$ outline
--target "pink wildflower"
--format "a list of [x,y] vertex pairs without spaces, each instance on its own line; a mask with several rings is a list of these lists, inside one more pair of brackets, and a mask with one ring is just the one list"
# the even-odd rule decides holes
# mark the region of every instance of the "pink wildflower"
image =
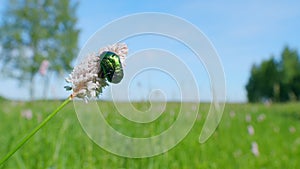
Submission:
[[33,112],[29,109],[25,110],[21,112],[21,116],[28,120],[31,120],[33,116],[32,113]]
[[249,114],[247,114],[245,118],[246,122],[251,122],[251,115]]
[[253,126],[252,125],[248,125],[247,130],[248,128],[248,134],[252,136],[252,134],[253,136],[255,132]]
[[44,76],[48,73],[47,72],[49,65],[49,61],[47,60],[43,60],[41,64],[39,69],[39,73],[43,76]]
[[260,152],[259,154],[258,144],[256,142],[252,142],[251,146],[251,150],[255,157],[256,155],[256,157],[259,156]]

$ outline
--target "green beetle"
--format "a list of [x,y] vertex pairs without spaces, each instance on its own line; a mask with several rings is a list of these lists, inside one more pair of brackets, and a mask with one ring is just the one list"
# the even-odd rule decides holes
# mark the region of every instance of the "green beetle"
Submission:
[[100,61],[101,70],[98,74],[98,77],[102,78],[106,78],[109,82],[117,84],[118,83],[122,80],[124,75],[123,73],[123,69],[121,61],[119,56],[116,54],[112,52],[108,51],[101,53],[100,57],[101,63]]

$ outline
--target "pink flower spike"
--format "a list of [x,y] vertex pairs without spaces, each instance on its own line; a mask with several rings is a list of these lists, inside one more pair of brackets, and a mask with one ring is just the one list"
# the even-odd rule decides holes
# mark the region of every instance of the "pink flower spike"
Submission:
[[247,114],[245,118],[246,122],[250,123],[251,121],[251,115],[249,114]]
[[88,55],[76,66],[74,68],[70,75],[66,78],[66,82],[71,84],[69,86],[65,86],[66,90],[72,90],[73,92],[71,96],[72,98],[76,97],[81,98],[87,102],[91,99],[97,98],[101,94],[103,90],[102,89],[109,85],[106,80],[106,79],[98,75],[102,72],[101,65],[101,61],[99,56],[104,52],[108,51],[112,52],[116,54],[120,57],[121,64],[125,67],[125,59],[127,55],[128,51],[127,45],[124,43],[117,43],[115,44],[106,46],[100,49],[98,54],[94,53]]
[[253,136],[255,132],[253,126],[252,125],[248,125],[247,130],[248,128],[248,134],[252,136],[252,134]]
[[290,134],[291,133],[295,133],[296,132],[296,128],[294,126],[290,126],[289,129]]
[[229,114],[231,118],[234,118],[236,114],[235,113],[234,111],[230,111],[230,114]]
[[43,76],[44,76],[48,73],[47,72],[49,65],[49,61],[47,60],[43,60],[41,64],[39,69],[39,73]]
[[258,144],[256,142],[252,142],[251,146],[251,150],[254,155],[254,156],[258,157],[260,153],[259,154]]
[[31,120],[33,116],[32,113],[33,112],[29,109],[25,110],[21,112],[21,116],[28,120]]

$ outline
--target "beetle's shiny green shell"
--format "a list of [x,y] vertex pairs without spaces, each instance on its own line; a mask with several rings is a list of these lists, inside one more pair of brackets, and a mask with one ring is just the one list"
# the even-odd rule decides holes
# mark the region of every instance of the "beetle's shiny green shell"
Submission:
[[106,78],[109,82],[114,83],[118,83],[122,80],[124,75],[123,72],[122,64],[118,55],[112,52],[108,51],[101,53],[100,57],[101,63],[100,61],[101,70],[98,75],[101,78]]

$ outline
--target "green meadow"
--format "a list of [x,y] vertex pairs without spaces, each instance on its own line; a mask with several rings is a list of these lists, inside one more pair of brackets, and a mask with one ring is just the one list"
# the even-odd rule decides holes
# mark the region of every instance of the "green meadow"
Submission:
[[[165,153],[150,158],[125,158],[112,154],[101,148],[91,140],[83,130],[77,118],[73,104],[69,104],[59,113],[0,168],[5,169],[91,169],[97,168],[118,169],[168,169],[206,169],[235,168],[248,169],[259,168],[269,169],[280,168],[291,169],[300,168],[300,103],[273,104],[269,105],[259,104],[227,104],[221,121],[216,131],[204,145],[197,142],[210,105],[200,103],[199,112],[195,124],[187,136],[177,146]],[[61,103],[60,101],[38,101],[32,102],[0,101],[0,156],[4,156],[23,137]],[[98,105],[104,109],[106,119],[114,128],[127,135],[140,135],[144,136],[157,134],[168,128],[176,119],[177,112],[180,108],[180,103],[169,103],[160,118],[150,124],[133,124],[118,114],[110,102],[104,102]],[[143,103],[132,104],[139,109],[143,109],[149,106]]]

